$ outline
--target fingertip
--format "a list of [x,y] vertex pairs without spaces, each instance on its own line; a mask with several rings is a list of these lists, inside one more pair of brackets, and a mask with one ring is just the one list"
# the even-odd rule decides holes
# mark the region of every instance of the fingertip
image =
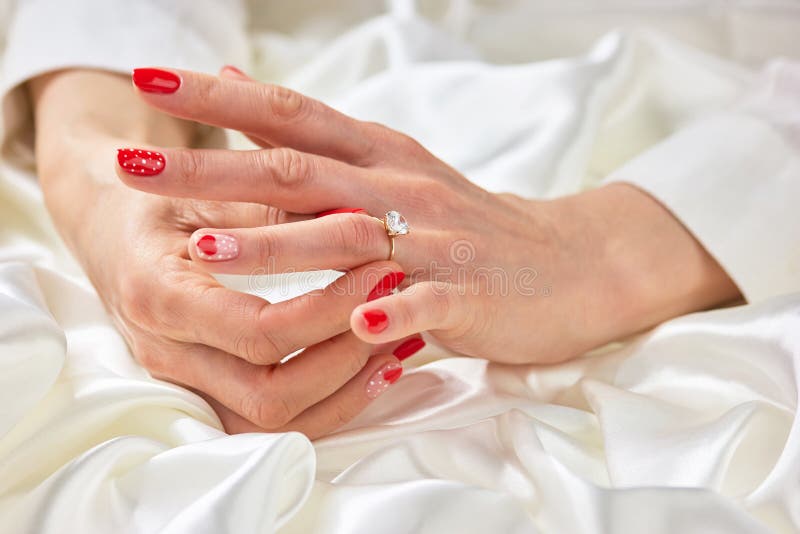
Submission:
[[131,76],[132,84],[139,90],[144,93],[165,95],[174,93],[182,86],[182,78],[179,72],[160,68],[143,67],[133,69]]
[[230,233],[224,233],[218,230],[205,228],[197,230],[190,236],[188,244],[188,251],[191,258],[208,262],[221,262],[234,260],[239,256],[240,250],[240,245],[238,237]]
[[166,167],[166,159],[162,153],[157,151],[144,148],[136,148],[125,147],[117,149],[116,159],[117,163],[117,169],[123,174],[117,173],[127,182],[128,176],[145,177],[155,176],[162,173]]
[[375,399],[385,392],[389,387],[397,382],[403,374],[403,366],[399,359],[391,355],[372,356],[372,364],[365,388],[366,397],[371,400]]
[[389,316],[384,310],[370,303],[363,305],[356,307],[351,314],[350,321],[350,327],[354,334],[362,340],[368,343],[373,344],[383,343],[393,341],[386,331],[389,326]]

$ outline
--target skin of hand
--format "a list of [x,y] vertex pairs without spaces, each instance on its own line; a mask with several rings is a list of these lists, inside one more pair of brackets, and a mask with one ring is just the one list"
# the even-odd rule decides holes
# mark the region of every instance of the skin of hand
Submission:
[[[394,259],[408,275],[397,294],[356,306],[349,319],[352,332],[367,343],[388,343],[425,330],[445,346],[460,353],[513,363],[553,363],[653,326],[669,318],[741,298],[738,289],[714,259],[664,206],[632,184],[613,184],[571,196],[543,201],[487,192],[429,153],[413,139],[380,125],[354,120],[312,99],[281,87],[259,83],[228,67],[217,77],[179,70],[149,69],[138,94],[147,104],[172,116],[244,132],[263,149],[247,151],[169,149],[149,144],[142,148],[157,154],[163,164],[146,175],[119,163],[116,174],[127,184],[139,190],[175,198],[249,202],[280,208],[292,224],[239,228],[212,226],[196,230],[189,242],[189,256],[201,268],[214,273],[245,273],[265,265],[275,273],[287,269],[349,269],[388,258],[390,247],[387,231],[376,218],[393,209],[405,215],[412,229],[408,235],[397,237]],[[341,212],[311,220],[310,215],[337,209]]]
[[[403,372],[397,357],[393,355],[406,342],[420,346],[419,336],[375,347],[362,341],[348,329],[351,310],[371,297],[374,286],[400,269],[396,263],[384,261],[364,262],[327,288],[273,306],[258,297],[226,289],[187,255],[186,241],[199,227],[262,227],[304,218],[259,204],[178,199],[139,192],[118,182],[112,168],[118,146],[147,143],[169,146],[190,146],[196,127],[151,109],[137,98],[128,78],[112,74],[86,70],[69,70],[38,77],[29,86],[35,109],[37,166],[46,204],[62,236],[84,268],[136,357],[154,376],[194,389],[211,403],[229,432],[299,430],[313,438],[329,433],[349,421]],[[277,366],[285,356],[306,346],[304,352]]]

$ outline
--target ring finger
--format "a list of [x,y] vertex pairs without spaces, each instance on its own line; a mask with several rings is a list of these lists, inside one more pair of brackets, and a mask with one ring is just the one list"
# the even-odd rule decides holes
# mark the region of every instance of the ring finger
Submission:
[[189,255],[207,271],[227,274],[248,273],[260,268],[275,273],[288,269],[303,270],[326,269],[348,269],[371,262],[390,258],[394,238],[393,259],[409,272],[423,264],[424,258],[435,259],[436,247],[432,245],[439,241],[437,232],[416,229],[408,235],[389,237],[383,223],[374,217],[356,213],[342,213],[316,219],[266,227],[227,229],[204,228],[196,231],[189,241]]

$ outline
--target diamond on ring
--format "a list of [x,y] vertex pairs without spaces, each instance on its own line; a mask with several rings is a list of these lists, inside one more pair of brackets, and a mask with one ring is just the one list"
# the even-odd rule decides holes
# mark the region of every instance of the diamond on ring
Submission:
[[393,210],[387,212],[385,216],[385,227],[390,237],[409,234],[409,226],[404,216],[403,216],[398,212]]

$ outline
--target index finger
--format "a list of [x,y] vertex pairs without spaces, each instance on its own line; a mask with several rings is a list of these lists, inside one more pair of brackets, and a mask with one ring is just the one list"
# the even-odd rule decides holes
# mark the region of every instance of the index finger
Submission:
[[172,69],[140,68],[133,71],[133,83],[139,89],[141,97],[150,105],[173,116],[219,127],[233,129],[262,139],[275,146],[289,146],[301,151],[318,154],[353,163],[363,162],[377,146],[374,133],[375,125],[355,120],[317,101],[281,86],[213,76],[184,70]]

